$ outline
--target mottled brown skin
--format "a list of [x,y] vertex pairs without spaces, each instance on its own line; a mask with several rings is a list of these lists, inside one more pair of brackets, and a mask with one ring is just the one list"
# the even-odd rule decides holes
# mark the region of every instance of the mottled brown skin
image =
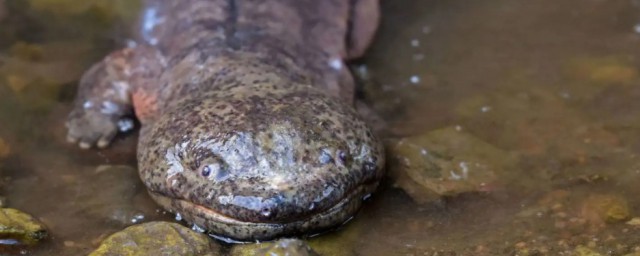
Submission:
[[316,233],[343,223],[354,215],[364,198],[374,191],[383,174],[384,158],[382,146],[354,109],[353,79],[342,61],[360,56],[373,36],[378,20],[377,0],[158,0],[146,2],[141,21],[141,37],[137,45],[115,52],[89,70],[81,80],[77,101],[67,123],[69,140],[85,148],[107,146],[118,130],[119,122],[133,112],[142,124],[138,149],[139,172],[152,197],[167,210],[180,214],[187,221],[205,229],[217,236],[239,240],[265,240],[283,236]]

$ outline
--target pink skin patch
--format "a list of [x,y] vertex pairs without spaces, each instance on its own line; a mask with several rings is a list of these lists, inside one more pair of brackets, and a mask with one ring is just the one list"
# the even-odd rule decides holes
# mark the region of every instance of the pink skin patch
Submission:
[[156,95],[145,91],[141,89],[137,89],[132,95],[132,101],[136,117],[142,122],[148,120],[158,112],[157,99]]

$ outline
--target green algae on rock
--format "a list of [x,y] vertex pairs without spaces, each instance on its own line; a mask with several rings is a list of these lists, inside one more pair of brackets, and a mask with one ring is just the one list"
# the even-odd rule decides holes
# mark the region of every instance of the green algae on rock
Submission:
[[175,223],[163,222],[150,222],[129,227],[106,238],[95,251],[88,255],[93,256],[133,256],[137,255],[141,256],[148,255],[195,256],[213,256],[220,255],[219,250],[219,245],[215,243],[207,236]]
[[257,243],[242,245],[237,245],[233,247],[230,255],[235,256],[315,256],[319,255],[308,244],[301,240],[295,239],[281,239],[272,242],[262,243]]
[[443,196],[453,196],[467,192],[474,192],[490,190],[490,186],[497,181],[499,175],[515,164],[516,156],[504,151],[454,127],[451,127],[412,137],[403,138],[390,146],[390,174],[394,179],[395,184],[400,187],[406,192],[418,203],[427,203]]
[[0,240],[7,241],[14,243],[28,245],[33,245],[47,237],[48,233],[43,223],[37,220],[32,216],[18,210],[9,208],[0,208]]
[[580,245],[576,247],[572,255],[575,256],[600,256],[603,255],[585,246],[581,245]]

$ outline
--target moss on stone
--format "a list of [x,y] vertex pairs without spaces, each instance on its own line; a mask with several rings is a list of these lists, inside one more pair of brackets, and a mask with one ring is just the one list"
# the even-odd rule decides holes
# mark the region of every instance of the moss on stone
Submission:
[[189,256],[209,256],[220,255],[219,250],[219,245],[215,243],[207,236],[175,223],[163,222],[149,222],[143,224],[132,226],[114,234],[105,239],[96,250],[91,253],[90,256],[133,256],[156,255]]
[[21,244],[32,245],[46,238],[48,233],[43,223],[37,220],[32,216],[18,210],[9,208],[0,208],[0,239],[14,240]]

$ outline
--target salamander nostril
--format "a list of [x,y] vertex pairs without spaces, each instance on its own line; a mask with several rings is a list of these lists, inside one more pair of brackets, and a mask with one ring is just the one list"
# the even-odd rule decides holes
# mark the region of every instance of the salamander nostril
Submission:
[[367,172],[372,172],[376,170],[376,164],[372,162],[368,162],[368,161],[363,164],[364,171],[365,170]]
[[334,161],[333,160],[333,159],[329,152],[323,150],[320,152],[319,161],[322,164],[327,164]]
[[207,177],[211,174],[211,169],[208,165],[203,167],[201,172],[202,176]]
[[264,208],[260,210],[260,214],[266,217],[269,217],[272,213],[270,209],[268,208]]

